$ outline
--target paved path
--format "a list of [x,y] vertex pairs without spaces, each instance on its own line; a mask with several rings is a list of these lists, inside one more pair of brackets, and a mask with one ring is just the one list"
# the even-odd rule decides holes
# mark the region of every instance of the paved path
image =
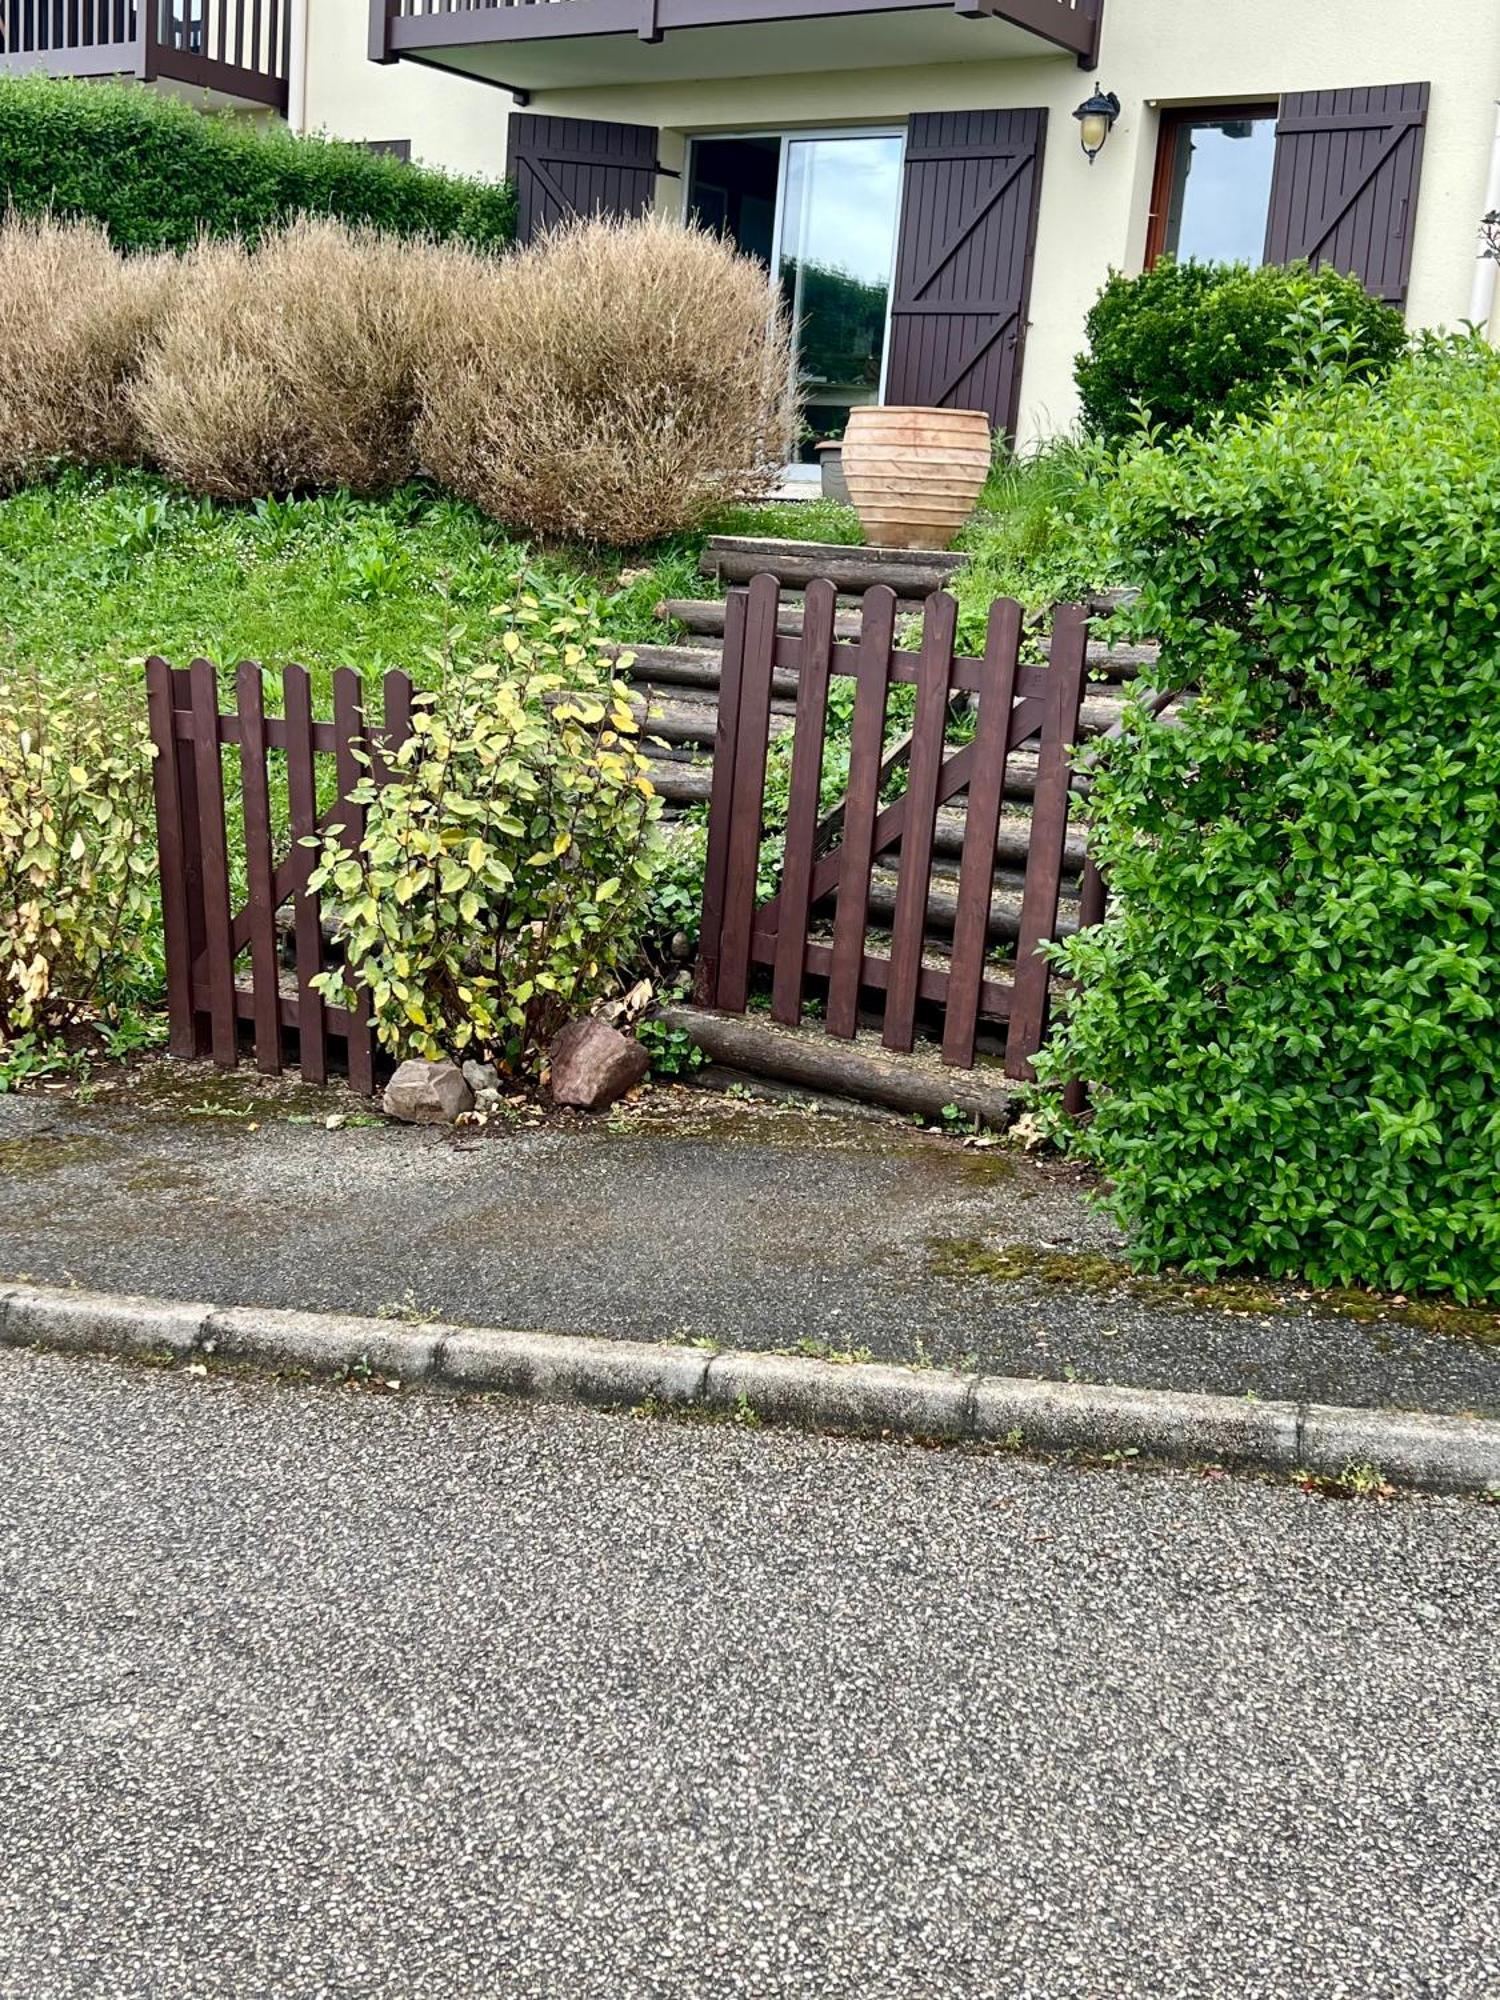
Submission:
[[1489,2000],[1500,1988],[1499,1510],[1461,1502],[1334,1503],[1268,1484],[1106,1471],[589,1414],[158,1374],[106,1362],[0,1353],[0,1994],[7,2000],[791,2000],[924,2000],[926,1996]]
[[1072,1170],[1005,1152],[975,1153],[897,1123],[741,1105],[688,1092],[663,1093],[627,1120],[523,1130],[492,1140],[382,1124],[325,1131],[324,1117],[352,1100],[289,1085],[267,1090],[249,1073],[153,1065],[126,1090],[80,1107],[49,1095],[0,1096],[0,1276],[239,1304],[380,1313],[641,1339],[708,1338],[728,1347],[793,1347],[803,1341],[997,1372],[1321,1402],[1500,1413],[1500,1319],[1489,1322],[1490,1342],[1440,1336],[1397,1315],[1372,1326],[1286,1294],[1267,1305],[1233,1292],[1204,1302],[1157,1285],[997,1276],[985,1263],[993,1249],[1014,1244],[1043,1259],[1083,1251],[1108,1274],[1112,1229],[1082,1198]]

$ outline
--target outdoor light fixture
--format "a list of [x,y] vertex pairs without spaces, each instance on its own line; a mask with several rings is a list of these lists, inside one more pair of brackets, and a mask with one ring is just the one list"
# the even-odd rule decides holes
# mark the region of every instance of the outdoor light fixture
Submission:
[[1103,146],[1121,109],[1119,98],[1114,92],[1102,92],[1096,80],[1094,94],[1076,109],[1073,115],[1080,122],[1080,141],[1088,161],[1092,163]]

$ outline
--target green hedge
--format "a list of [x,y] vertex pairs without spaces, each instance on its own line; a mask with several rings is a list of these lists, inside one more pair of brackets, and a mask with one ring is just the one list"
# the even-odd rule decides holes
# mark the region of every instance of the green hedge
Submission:
[[1086,428],[1110,443],[1138,434],[1143,421],[1169,433],[1261,410],[1290,373],[1305,372],[1334,357],[1346,371],[1378,372],[1396,361],[1406,342],[1404,323],[1398,311],[1369,295],[1357,281],[1328,270],[1313,272],[1304,265],[1258,267],[1162,261],[1136,278],[1113,273],[1087,316],[1088,351],[1076,357],[1075,372]]
[[1098,1085],[1095,1116],[1076,1141],[1112,1183],[1111,1199],[1143,1263],[1207,1274],[1246,1264],[1320,1283],[1449,1290],[1470,1301],[1500,1294],[1500,357],[1479,341],[1424,346],[1382,381],[1285,398],[1266,417],[1126,454],[1107,511],[1122,573],[1140,580],[1138,628],[1162,639],[1166,679],[1200,689],[1177,728],[1136,721],[1096,788],[1094,837],[1114,889],[1114,915],[1063,953],[1082,986],[1046,1064],[1049,1075],[1083,1074]]
[[493,246],[512,240],[515,208],[513,187],[457,177],[369,152],[356,144],[290,135],[283,127],[201,110],[138,85],[97,83],[31,76],[0,80],[0,187],[7,202],[22,214],[53,213],[99,220],[122,250],[183,249],[202,232],[253,239],[268,227],[298,213],[326,214],[402,234],[429,233]]

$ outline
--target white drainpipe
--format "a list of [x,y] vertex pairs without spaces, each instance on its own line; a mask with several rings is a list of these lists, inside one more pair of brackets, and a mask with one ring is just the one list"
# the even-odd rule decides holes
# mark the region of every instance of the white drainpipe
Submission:
[[310,0],[290,0],[291,12],[288,58],[288,103],[287,120],[290,130],[297,135],[305,132],[307,124],[307,74],[308,28]]
[[[1477,257],[1468,318],[1486,332],[1490,331],[1500,267],[1492,256],[1485,256],[1482,245]],[[1497,104],[1497,115],[1482,215],[1500,211],[1500,104]]]

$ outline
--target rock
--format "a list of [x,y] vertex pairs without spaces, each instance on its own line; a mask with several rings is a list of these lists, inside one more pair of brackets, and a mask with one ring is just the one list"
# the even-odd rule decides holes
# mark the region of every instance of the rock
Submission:
[[474,1096],[460,1069],[451,1062],[412,1059],[402,1063],[391,1078],[383,1097],[383,1109],[388,1116],[407,1122],[422,1123],[450,1123],[473,1108]]
[[463,1062],[462,1071],[463,1078],[477,1099],[485,1092],[499,1093],[501,1087],[501,1079],[494,1064],[471,1059]]
[[617,1101],[646,1077],[650,1057],[643,1044],[590,1016],[569,1023],[552,1042],[550,1053],[552,1098],[558,1103],[589,1110],[603,1109]]

